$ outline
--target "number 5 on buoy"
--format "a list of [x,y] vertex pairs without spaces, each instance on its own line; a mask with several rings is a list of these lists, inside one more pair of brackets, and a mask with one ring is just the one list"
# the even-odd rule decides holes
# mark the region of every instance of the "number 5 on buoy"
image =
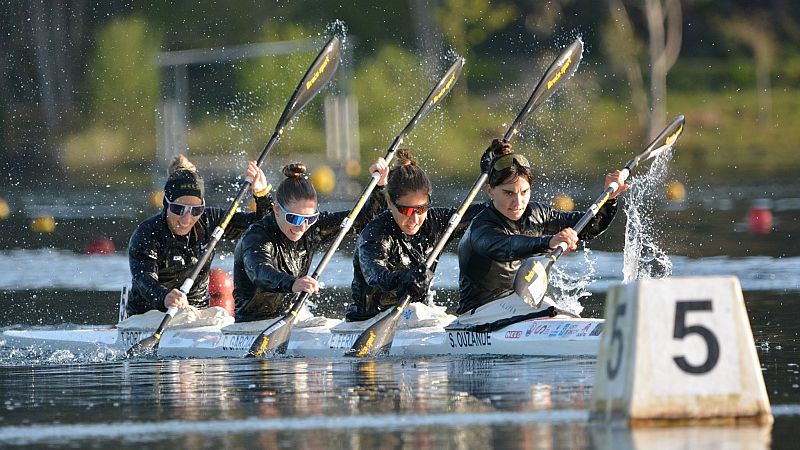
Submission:
[[592,420],[622,419],[632,423],[674,421],[684,423],[688,420],[752,420],[759,423],[772,422],[772,415],[739,282],[736,277],[696,277],[649,280],[614,287],[609,292],[606,304],[606,319],[597,365],[597,374],[590,408]]

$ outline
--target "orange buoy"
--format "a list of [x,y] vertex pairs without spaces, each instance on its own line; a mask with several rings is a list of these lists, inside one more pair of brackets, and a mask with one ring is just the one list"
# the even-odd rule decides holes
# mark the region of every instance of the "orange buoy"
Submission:
[[5,199],[1,198],[0,199],[0,220],[7,219],[10,215],[10,209],[8,204]]
[[160,190],[156,190],[151,192],[148,197],[148,203],[152,206],[156,208],[160,208],[163,206],[164,192]]
[[768,234],[772,232],[773,226],[773,215],[770,209],[770,201],[763,199],[755,201],[748,214],[748,231],[753,234]]
[[574,210],[574,201],[568,194],[564,193],[558,193],[551,199],[551,203],[553,207],[557,209],[566,211],[570,211]]
[[676,180],[672,180],[666,184],[665,189],[665,195],[668,201],[682,201],[686,199],[686,191],[684,185],[680,182]]
[[41,233],[52,233],[55,229],[56,223],[53,217],[48,215],[41,215],[32,219],[31,224],[31,228],[34,232]]
[[336,175],[332,168],[326,165],[320,165],[312,172],[309,178],[318,192],[328,194],[332,192],[336,184]]
[[209,280],[210,302],[210,307],[219,306],[226,310],[232,317],[234,313],[233,282],[231,275],[219,268],[214,268],[210,271]]
[[100,236],[102,237],[93,238],[85,248],[85,253],[92,255],[99,254],[104,255],[113,254],[115,251],[115,245],[109,238]]

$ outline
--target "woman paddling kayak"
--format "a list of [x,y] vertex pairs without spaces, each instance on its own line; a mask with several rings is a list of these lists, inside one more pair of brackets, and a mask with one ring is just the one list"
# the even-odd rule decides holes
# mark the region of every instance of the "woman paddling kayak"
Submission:
[[[284,167],[283,172],[286,177],[277,189],[274,212],[251,226],[236,247],[234,254],[234,296],[237,322],[246,322],[273,318],[285,313],[295,293],[306,292],[312,294],[319,293],[319,282],[308,274],[313,257],[318,250],[325,247],[335,239],[342,223],[350,211],[332,212],[318,212],[316,190],[306,175],[306,166],[296,163]],[[384,208],[383,193],[388,167],[383,158],[379,158],[370,168],[370,173],[379,172],[381,177],[363,210],[356,218],[351,232],[358,232]]]
[[[459,293],[458,322],[465,324],[487,323],[505,317],[523,315],[535,310],[514,293],[513,282],[516,272],[523,260],[532,256],[544,254],[564,242],[570,250],[576,250],[578,240],[589,240],[601,234],[610,224],[617,211],[616,197],[630,187],[620,181],[620,171],[606,174],[605,187],[615,181],[621,186],[578,236],[572,228],[582,217],[584,213],[555,210],[545,203],[529,202],[533,177],[530,164],[524,156],[512,152],[510,145],[496,146],[491,159],[484,160],[489,172],[487,191],[491,205],[475,217],[459,243],[458,249],[459,267]],[[503,303],[499,316],[495,311],[499,303]],[[552,306],[543,303],[542,308]],[[502,299],[498,304],[492,303]]]
[[[187,296],[178,289],[191,273],[212,237],[211,233],[224,218],[226,210],[218,208],[206,207],[204,199],[204,181],[194,165],[184,155],[177,155],[168,170],[168,177],[164,189],[163,210],[158,214],[146,220],[135,229],[129,243],[129,261],[132,277],[132,286],[126,308],[128,315],[141,314],[154,309],[165,311],[170,307],[182,308],[190,305],[201,308],[209,307],[209,270],[213,256],[209,257]],[[256,204],[256,211],[252,213],[239,212],[234,215],[223,235],[224,239],[236,239],[253,223],[269,211],[272,201],[268,194],[270,187],[263,173],[254,161],[250,161],[244,176],[252,180],[251,187]]]
[[[407,150],[399,149],[397,153],[394,166],[389,173],[386,191],[389,208],[369,224],[360,235],[354,255],[354,278],[352,284],[352,302],[347,309],[346,320],[350,322],[367,320],[397,304],[406,292],[412,295],[412,301],[424,301],[435,269],[435,264],[429,271],[425,266],[425,258],[434,248],[446,229],[449,221],[456,208],[431,207],[430,200],[432,185],[424,170],[417,165]],[[485,208],[485,204],[477,204],[469,207],[451,237],[460,236],[475,215]]]

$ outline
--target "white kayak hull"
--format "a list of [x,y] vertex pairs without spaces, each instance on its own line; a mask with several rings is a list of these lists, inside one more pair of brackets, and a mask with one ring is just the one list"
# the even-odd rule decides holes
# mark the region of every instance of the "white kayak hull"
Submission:
[[[436,326],[397,330],[390,355],[412,356],[417,355],[523,355],[546,356],[597,356],[600,336],[603,326],[603,319],[565,318],[528,319],[493,332],[475,332],[459,330],[449,330]],[[90,351],[103,347],[124,352],[135,343],[151,335],[153,331],[122,331],[108,325],[74,329],[5,330],[0,339],[7,347],[51,350]],[[157,351],[158,357],[187,357],[191,358],[244,357],[258,333],[227,333],[215,325],[195,328],[168,329],[164,332]],[[338,332],[326,326],[293,329],[287,352],[289,356],[316,357],[341,357],[358,336],[358,332]]]

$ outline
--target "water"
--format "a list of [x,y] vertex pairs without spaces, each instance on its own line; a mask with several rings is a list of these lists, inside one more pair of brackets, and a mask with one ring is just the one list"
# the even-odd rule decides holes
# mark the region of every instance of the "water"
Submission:
[[[702,427],[634,430],[589,424],[587,407],[595,377],[594,358],[450,357],[389,358],[365,361],[293,358],[266,360],[233,360],[127,359],[103,349],[83,355],[39,350],[17,351],[0,345],[0,447],[153,448],[546,448],[793,448],[800,419],[800,360],[797,345],[800,283],[800,248],[791,244],[800,229],[794,187],[762,187],[730,196],[725,187],[682,205],[656,203],[650,213],[653,242],[668,255],[673,276],[737,275],[741,282],[775,422],[772,427]],[[66,323],[109,323],[115,319],[119,287],[130,283],[123,242],[144,211],[133,209],[120,216],[105,214],[94,219],[63,217],[54,236],[36,236],[26,231],[22,219],[13,219],[0,235],[0,327],[49,326]],[[621,214],[607,234],[591,244],[588,251],[563,256],[554,270],[558,275],[552,288],[569,294],[587,317],[601,317],[605,291],[624,280],[626,259],[620,249],[627,244]],[[351,274],[351,257],[346,246],[331,262],[323,277],[327,293],[317,299],[319,311],[334,316],[344,311]],[[784,192],[773,200],[777,230],[766,236],[746,233],[746,213],[753,197],[768,192]],[[435,284],[438,302],[454,308],[456,280],[456,257],[448,252],[442,259]],[[104,257],[79,253],[94,229],[112,237],[120,251]],[[231,270],[230,247],[223,247],[214,265]]]
[[151,448],[298,448],[654,448],[719,448],[724,441],[739,448],[779,448],[793,442],[794,429],[800,424],[800,371],[798,364],[798,308],[795,294],[748,293],[746,297],[761,365],[776,418],[773,428],[689,428],[632,431],[589,425],[587,409],[595,374],[594,358],[453,357],[391,358],[368,360],[286,358],[273,360],[116,360],[77,364],[44,358],[0,359],[0,446],[44,447],[139,448],[144,444]]

